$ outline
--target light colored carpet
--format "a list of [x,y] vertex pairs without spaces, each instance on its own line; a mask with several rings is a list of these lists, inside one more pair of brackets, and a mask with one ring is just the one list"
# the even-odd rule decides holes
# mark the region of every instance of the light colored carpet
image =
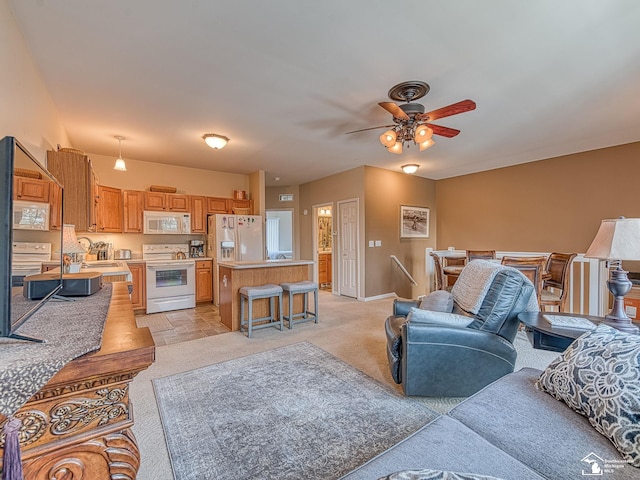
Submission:
[[[384,321],[392,310],[393,298],[364,302],[360,302],[344,297],[339,297],[326,292],[320,292],[319,324],[307,323],[296,325],[293,330],[264,329],[256,332],[251,339],[238,332],[232,332],[173,345],[161,346],[156,349],[156,361],[151,367],[137,376],[131,385],[130,394],[133,404],[135,423],[133,428],[141,453],[141,465],[137,480],[174,480],[152,384],[153,379],[175,374],[240,357],[303,341],[307,341],[316,345],[380,382],[401,393],[401,387],[393,382],[389,373],[385,350]],[[516,369],[528,366],[535,368],[544,368],[557,354],[532,349],[523,333],[519,333],[515,343],[519,352]],[[418,399],[432,409],[446,411],[458,402],[451,399]]]
[[438,415],[421,404],[400,394],[310,343],[302,342],[158,379],[153,381],[175,476],[178,480],[235,480],[265,478],[283,480],[339,478],[418,430]]

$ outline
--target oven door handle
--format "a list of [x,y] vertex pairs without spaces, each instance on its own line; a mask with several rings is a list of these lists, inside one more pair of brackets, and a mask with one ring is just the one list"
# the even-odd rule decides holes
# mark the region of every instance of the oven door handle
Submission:
[[152,264],[154,265],[147,264],[147,269],[156,270],[164,270],[168,269],[175,270],[183,268],[188,268],[195,267],[195,263],[188,263],[184,264],[176,263],[167,263],[163,264]]

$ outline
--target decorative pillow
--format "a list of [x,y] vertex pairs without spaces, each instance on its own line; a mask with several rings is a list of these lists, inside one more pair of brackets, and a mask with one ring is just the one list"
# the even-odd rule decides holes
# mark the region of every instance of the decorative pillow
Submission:
[[379,478],[378,480],[501,480],[492,476],[480,475],[476,474],[451,472],[426,469],[420,470],[407,470],[394,473],[384,477]]
[[412,307],[407,316],[407,322],[421,323],[446,326],[458,327],[462,328],[467,326],[475,319],[462,315],[444,312],[439,312],[427,310],[423,310],[418,308]]
[[570,408],[587,417],[596,430],[608,438],[627,461],[635,467],[640,467],[640,335],[634,335],[622,332],[605,325],[600,326],[584,334],[571,344],[565,352],[548,366],[536,383],[536,388],[549,393],[557,399],[565,402]]
[[450,292],[443,290],[437,290],[425,296],[422,300],[419,309],[442,312],[452,312],[454,304],[452,295]]

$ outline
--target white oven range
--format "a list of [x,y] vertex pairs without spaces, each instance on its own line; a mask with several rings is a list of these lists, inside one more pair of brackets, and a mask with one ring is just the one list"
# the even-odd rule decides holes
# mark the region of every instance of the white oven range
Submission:
[[12,287],[22,286],[24,282],[24,277],[27,276],[41,273],[42,263],[51,261],[51,243],[16,242],[12,242],[12,248],[11,271],[11,281]]
[[195,307],[195,259],[189,257],[189,244],[143,244],[142,249],[143,259],[146,263],[146,279],[147,301],[146,313],[154,313]]

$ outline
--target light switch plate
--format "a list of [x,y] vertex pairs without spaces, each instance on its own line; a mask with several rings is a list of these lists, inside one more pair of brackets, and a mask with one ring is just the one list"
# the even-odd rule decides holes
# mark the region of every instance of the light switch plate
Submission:
[[370,247],[374,247],[374,242],[375,241],[371,240],[368,242],[368,246]]
[[375,242],[375,246],[377,247],[381,247],[382,244],[381,240],[376,240]]

